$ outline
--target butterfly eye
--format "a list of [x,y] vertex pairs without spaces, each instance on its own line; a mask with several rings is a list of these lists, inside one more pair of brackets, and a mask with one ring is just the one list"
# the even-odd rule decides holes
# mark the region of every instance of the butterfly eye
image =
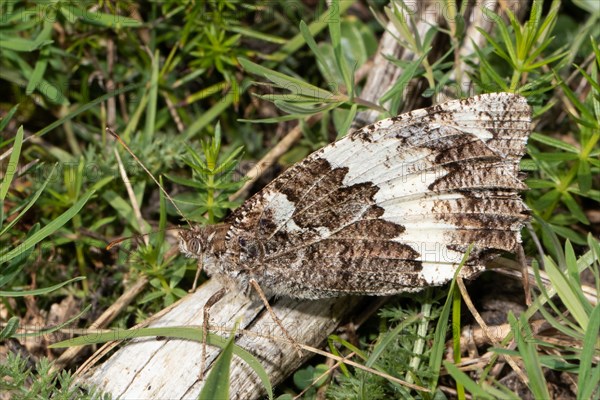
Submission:
[[201,244],[199,240],[194,238],[193,238],[188,241],[187,246],[189,252],[193,254],[200,255],[201,251]]

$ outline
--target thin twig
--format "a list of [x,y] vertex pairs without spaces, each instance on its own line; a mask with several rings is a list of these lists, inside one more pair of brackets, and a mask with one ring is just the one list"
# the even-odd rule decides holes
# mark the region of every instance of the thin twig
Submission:
[[[114,150],[122,180],[125,186],[131,203],[132,209],[139,227],[142,231],[144,226],[145,222],[141,214],[140,207],[132,187],[126,171],[116,148],[112,150]],[[150,243],[147,235],[142,235],[142,237],[146,246]]]
[[[461,293],[464,302],[467,307],[479,325],[482,329],[484,333],[488,338],[495,346],[499,346],[499,342],[496,342],[494,335],[491,333],[489,328],[473,304],[465,286],[462,278],[458,277],[456,281]],[[507,355],[501,355],[511,367],[519,377],[524,384],[528,385],[528,378],[521,369],[511,357]]]

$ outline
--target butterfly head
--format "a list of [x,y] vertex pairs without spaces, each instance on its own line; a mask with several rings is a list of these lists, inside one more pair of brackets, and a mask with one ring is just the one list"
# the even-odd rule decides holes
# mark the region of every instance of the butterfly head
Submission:
[[179,249],[186,257],[202,259],[208,255],[214,255],[222,247],[223,235],[226,230],[222,225],[210,225],[212,226],[199,227],[195,227],[189,230],[179,230]]
[[208,238],[203,229],[194,228],[190,230],[184,230],[180,231],[179,236],[179,248],[181,252],[187,257],[194,258],[201,258],[204,250],[205,252],[207,248]]

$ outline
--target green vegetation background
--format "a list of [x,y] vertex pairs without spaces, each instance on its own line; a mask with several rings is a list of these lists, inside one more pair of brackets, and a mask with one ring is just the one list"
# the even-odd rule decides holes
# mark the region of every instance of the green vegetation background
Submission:
[[[1,141],[0,288],[4,346],[33,324],[53,332],[63,325],[50,327],[43,320],[51,306],[69,297],[75,299],[76,312],[60,323],[86,328],[127,286],[143,277],[150,282],[143,294],[111,326],[127,328],[184,296],[192,283],[195,265],[172,252],[163,228],[183,223],[171,206],[162,201],[156,185],[105,130],[114,128],[155,176],[160,176],[189,220],[200,223],[216,223],[241,202],[230,198],[243,184],[243,172],[279,142],[284,134],[299,123],[304,137],[280,159],[284,168],[346,132],[358,111],[371,107],[380,110],[382,116],[395,115],[412,95],[422,104],[455,84],[456,65],[473,65],[469,76],[478,92],[510,91],[524,94],[533,108],[535,127],[522,168],[529,173],[527,200],[534,216],[533,228],[523,244],[535,267],[542,263],[553,284],[551,292],[537,291],[536,303],[519,317],[510,317],[517,350],[497,349],[522,360],[530,380],[527,388],[535,396],[548,397],[547,370],[571,373],[577,398],[598,398],[599,366],[598,247],[600,153],[599,10],[598,1],[522,1],[511,11],[485,12],[495,27],[473,54],[456,55],[465,38],[463,14],[466,7],[451,0],[439,1],[447,22],[419,37],[404,16],[408,9],[398,0],[394,7],[376,2],[334,1],[330,8],[322,1],[273,1],[241,2],[228,0],[209,2],[116,2],[0,1],[0,121]],[[391,306],[380,312],[381,326],[362,333],[360,354],[390,374],[435,387],[438,379],[425,362],[430,347],[415,349],[415,343],[432,342],[442,351],[446,336],[435,337],[436,319],[443,314],[446,291],[427,294],[401,307]],[[405,72],[380,101],[392,100],[388,110],[361,100],[362,81],[354,82],[354,72],[374,56],[383,27],[373,15],[394,21],[399,31],[398,40],[417,57],[411,62],[394,60]],[[45,344],[37,352],[28,351],[36,366],[12,353],[0,363],[1,387],[16,398],[85,395],[68,388],[69,375],[50,373]],[[409,396],[429,398],[363,372],[343,369],[330,386],[330,397],[403,398]],[[470,376],[445,362],[461,399],[465,391],[483,397],[517,397],[491,378]],[[565,347],[532,339],[527,320],[539,309],[554,329],[572,341]],[[324,371],[323,364],[303,367],[281,392],[296,393]],[[104,249],[111,239],[154,231],[145,246],[131,239],[109,254]],[[402,332],[388,328],[425,311],[428,316],[427,324],[407,324]],[[590,301],[582,291],[584,285],[595,288],[596,301]],[[313,114],[321,117],[314,126],[301,122]],[[413,83],[420,82],[418,94],[407,91]],[[351,344],[332,337],[346,351]],[[375,351],[380,359],[368,359]],[[315,396],[315,387],[306,396]]]

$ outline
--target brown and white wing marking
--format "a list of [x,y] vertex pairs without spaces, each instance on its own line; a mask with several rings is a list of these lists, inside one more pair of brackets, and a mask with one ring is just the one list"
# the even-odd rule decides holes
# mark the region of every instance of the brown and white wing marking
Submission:
[[461,273],[468,278],[482,270],[485,261],[500,251],[511,250],[520,242],[520,230],[527,217],[527,209],[517,194],[527,188],[518,177],[518,163],[524,153],[530,125],[530,110],[524,98],[514,94],[498,93],[454,101],[377,122],[319,150],[289,169],[236,211],[226,238],[226,255],[231,263],[248,269],[241,273],[236,272],[237,278],[254,277],[263,289],[274,294],[306,298],[316,298],[348,294],[366,294],[379,295],[418,290],[426,286],[443,284],[451,280],[468,246],[474,244],[470,258]]

